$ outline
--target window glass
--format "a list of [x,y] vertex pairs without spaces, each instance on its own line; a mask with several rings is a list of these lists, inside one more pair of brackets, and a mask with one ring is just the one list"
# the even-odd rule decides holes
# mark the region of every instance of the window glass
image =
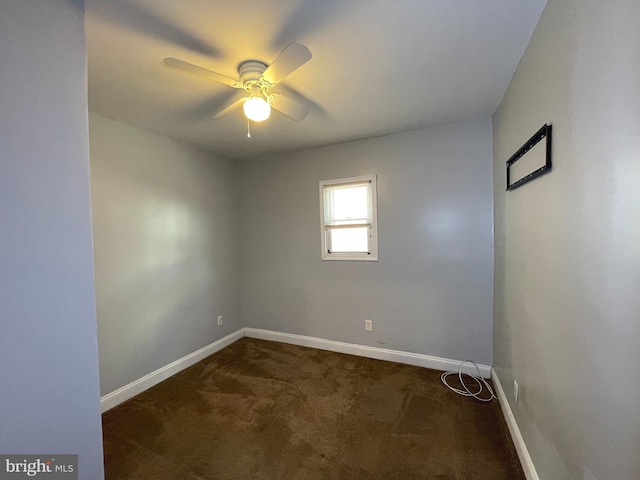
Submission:
[[368,228],[364,227],[359,227],[357,228],[347,228],[333,229],[329,230],[330,240],[330,252],[369,252],[368,237]]

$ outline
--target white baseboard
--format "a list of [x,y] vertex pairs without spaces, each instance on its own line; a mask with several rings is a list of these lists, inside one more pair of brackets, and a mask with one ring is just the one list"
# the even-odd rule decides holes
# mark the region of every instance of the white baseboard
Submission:
[[100,398],[101,411],[102,413],[120,404],[181,371],[231,344],[240,339],[244,336],[244,329],[240,329],[218,340],[147,375]]
[[[460,361],[420,354],[348,343],[306,336],[245,327],[244,332],[246,337],[275,341],[359,356],[423,367],[443,371],[457,371]],[[485,378],[491,378],[491,366],[478,364],[481,374]],[[474,367],[470,364],[463,369],[464,373],[477,374]]]
[[492,369],[492,379],[495,386],[496,392],[500,405],[517,452],[527,480],[539,480],[539,477],[518,426],[495,369]]

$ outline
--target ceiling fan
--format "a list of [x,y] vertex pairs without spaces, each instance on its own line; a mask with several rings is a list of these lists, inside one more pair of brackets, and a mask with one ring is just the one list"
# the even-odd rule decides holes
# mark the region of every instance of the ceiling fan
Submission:
[[237,94],[214,114],[213,118],[216,119],[242,106],[247,119],[258,122],[268,119],[272,108],[277,110],[296,121],[301,121],[308,115],[309,106],[284,94],[273,88],[287,76],[311,59],[312,55],[307,47],[296,42],[292,42],[287,45],[273,62],[268,66],[262,62],[254,60],[246,60],[239,64],[238,68],[239,80],[218,73],[176,58],[169,57],[164,59],[164,64],[169,67],[200,76],[229,86],[242,91]]

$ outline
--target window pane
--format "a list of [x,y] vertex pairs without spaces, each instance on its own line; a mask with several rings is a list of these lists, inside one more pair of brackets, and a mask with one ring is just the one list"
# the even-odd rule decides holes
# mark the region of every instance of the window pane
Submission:
[[334,200],[333,205],[334,209],[333,216],[335,220],[364,219],[368,218],[368,211],[367,207],[368,203],[367,186],[356,186],[358,187],[344,188],[334,190]]
[[359,184],[332,186],[328,186],[324,187],[324,216],[325,224],[330,225],[335,225],[359,223],[371,223],[371,187],[369,183],[357,183]]
[[330,250],[337,253],[342,252],[369,252],[368,240],[369,232],[367,227],[347,228],[332,229],[328,230]]

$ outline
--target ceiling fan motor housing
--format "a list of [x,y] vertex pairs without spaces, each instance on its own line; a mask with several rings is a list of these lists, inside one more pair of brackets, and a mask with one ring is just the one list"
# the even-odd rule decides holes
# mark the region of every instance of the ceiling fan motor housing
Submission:
[[240,77],[240,82],[246,86],[249,82],[253,83],[254,82],[260,83],[262,75],[266,69],[266,65],[258,61],[251,60],[243,62],[239,65],[238,70]]

